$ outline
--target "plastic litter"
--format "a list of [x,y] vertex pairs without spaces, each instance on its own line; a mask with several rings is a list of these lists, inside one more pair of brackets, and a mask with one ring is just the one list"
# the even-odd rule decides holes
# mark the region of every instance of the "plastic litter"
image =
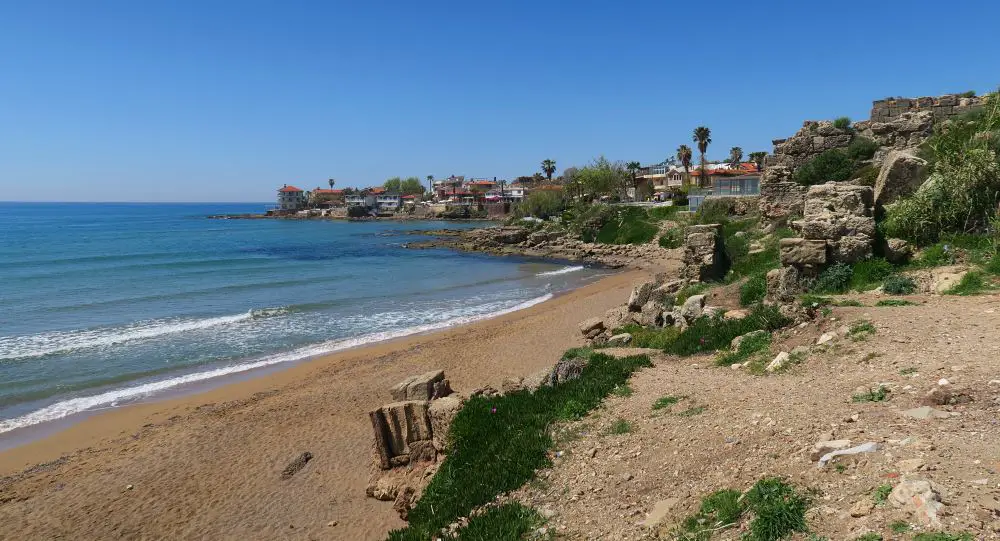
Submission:
[[846,449],[838,450],[833,451],[822,456],[819,460],[818,467],[823,467],[836,456],[860,454],[860,453],[873,452],[877,451],[877,444],[874,442],[866,442],[866,443]]

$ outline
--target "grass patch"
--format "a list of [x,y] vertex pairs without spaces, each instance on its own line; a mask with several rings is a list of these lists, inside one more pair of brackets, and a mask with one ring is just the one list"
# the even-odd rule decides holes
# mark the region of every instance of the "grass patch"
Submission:
[[726,320],[720,316],[699,318],[673,340],[664,348],[665,352],[684,356],[702,352],[716,351],[728,347],[734,338],[756,330],[774,331],[783,327],[789,323],[788,319],[780,313],[777,307],[772,306],[756,305],[745,318],[736,320]]
[[862,341],[867,339],[871,335],[875,334],[877,331],[873,324],[869,321],[865,320],[858,320],[850,325],[847,335],[852,341]]
[[865,305],[860,301],[856,299],[840,299],[832,301],[835,306],[846,307],[864,307]]
[[658,238],[659,247],[660,246],[667,249],[673,249],[680,248],[684,243],[683,229],[679,227],[668,230]]
[[889,496],[893,489],[892,484],[883,484],[876,488],[872,495],[873,500],[876,506],[884,506],[887,501]]
[[894,533],[899,534],[905,533],[911,529],[911,527],[909,523],[900,520],[892,522],[889,526],[890,530]]
[[669,395],[660,398],[656,400],[652,406],[652,410],[658,410],[672,407],[674,405],[685,397],[680,397]]
[[884,299],[877,302],[875,306],[878,307],[892,307],[909,306],[913,306],[917,304],[910,301],[898,299]]
[[874,288],[895,273],[895,267],[890,263],[884,259],[878,258],[867,259],[853,264],[849,288],[853,290],[862,291]]
[[692,417],[701,414],[707,410],[707,406],[695,406],[688,409],[678,413],[678,415],[685,417]]
[[613,435],[620,435],[630,433],[633,431],[633,427],[631,423],[624,419],[619,418],[619,419],[615,421],[609,429],[609,433]]
[[816,293],[841,293],[846,292],[851,283],[853,275],[853,270],[851,266],[843,263],[837,263],[827,268],[821,273],[812,287],[812,291]]
[[533,477],[536,470],[549,464],[547,453],[553,444],[550,434],[551,424],[562,418],[578,418],[596,407],[616,387],[626,382],[634,371],[651,365],[648,356],[635,356],[618,359],[600,354],[591,354],[589,363],[579,378],[553,387],[543,387],[534,392],[521,391],[498,397],[472,397],[456,416],[449,434],[453,448],[410,513],[408,527],[390,532],[388,539],[392,541],[424,541],[436,535],[439,530],[475,509],[492,501],[500,494],[516,489]]
[[981,294],[989,291],[993,289],[993,285],[988,281],[984,272],[976,270],[966,273],[959,282],[944,292],[944,294],[950,295],[969,296]]
[[630,384],[626,382],[615,387],[611,392],[612,395],[625,398],[629,397],[633,395],[633,390],[630,385]]
[[529,533],[543,523],[543,518],[535,511],[518,503],[507,503],[502,505],[489,507],[482,513],[473,515],[466,526],[459,531],[459,539],[471,541],[520,541]]
[[710,288],[709,284],[702,282],[698,282],[698,283],[687,285],[678,292],[675,298],[675,305],[682,305],[689,297],[696,295],[701,294]]
[[[727,282],[733,282],[743,277],[764,276],[767,272],[780,266],[779,253],[779,245],[780,239],[793,237],[797,234],[789,228],[779,228],[766,237],[758,240],[762,245],[763,250],[753,254],[749,254],[749,246],[752,239],[751,235],[736,236],[736,231],[726,234],[725,238],[726,250],[730,260],[730,267],[727,277]],[[725,226],[723,230],[752,225],[756,225],[757,221],[742,221]]]
[[[888,388],[880,385],[880,386],[869,389],[867,392],[856,394],[852,396],[852,402],[858,403],[873,402],[880,402],[888,400],[890,392]],[[891,486],[889,490],[891,491]]]
[[635,324],[631,324],[622,328],[619,332],[625,332],[632,335],[632,339],[631,344],[635,347],[653,348],[663,350],[671,344],[681,332],[678,328],[674,327],[659,328],[653,327],[646,328]]
[[749,359],[753,356],[770,348],[772,342],[772,338],[771,334],[765,331],[754,331],[741,340],[736,350],[730,351],[722,354],[716,359],[715,364],[719,366],[730,366],[734,364],[741,363]]
[[767,292],[766,275],[763,273],[758,273],[747,279],[740,287],[740,305],[745,307],[755,304],[764,300]]
[[900,370],[899,373],[901,375],[911,375],[918,372],[918,369],[915,367],[908,367]]
[[616,208],[614,212],[599,230],[596,236],[596,242],[606,244],[614,244],[618,245],[627,244],[639,245],[649,242],[654,238],[659,229],[656,224],[651,221],[646,210],[639,207],[624,206]]
[[883,291],[888,294],[895,295],[907,295],[913,293],[916,289],[916,283],[910,277],[901,275],[893,275],[886,278],[883,282]]
[[913,541],[974,541],[973,535],[968,533],[955,534],[951,534],[943,532],[939,532],[937,533],[921,533],[916,535],[913,539]]
[[810,500],[780,478],[766,478],[760,480],[743,495],[737,490],[721,490],[704,497],[699,512],[687,518],[672,532],[678,541],[707,541],[713,533],[740,525],[746,518],[750,518],[748,530],[741,538],[747,541],[774,541],[787,537],[796,532],[807,532],[805,514]]
[[861,536],[857,537],[855,541],[883,541],[883,535],[876,533],[868,533]]

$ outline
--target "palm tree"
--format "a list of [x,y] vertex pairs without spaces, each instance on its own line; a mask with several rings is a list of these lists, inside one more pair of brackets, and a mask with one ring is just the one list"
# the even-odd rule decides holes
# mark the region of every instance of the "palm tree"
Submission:
[[330,189],[332,189],[335,183],[335,179],[331,178],[327,180],[329,181],[328,182]]
[[685,185],[690,184],[690,165],[691,167],[693,153],[691,148],[686,145],[680,145],[677,150],[676,156],[683,166],[685,173]]
[[762,151],[758,151],[756,152],[751,152],[749,155],[749,160],[757,165],[758,171],[763,170],[763,166],[767,155],[767,153]]
[[427,174],[426,179],[428,182],[428,193],[432,193],[433,191],[433,184],[434,176],[432,175],[428,175]]
[[626,164],[626,167],[630,173],[633,186],[633,200],[638,200],[638,190],[637,173],[641,168],[640,162],[636,161],[631,161]]
[[734,168],[738,168],[743,159],[743,151],[741,147],[732,147],[730,150],[729,161],[730,165]]
[[706,180],[706,174],[707,170],[706,163],[705,154],[710,143],[712,142],[711,137],[711,131],[708,127],[700,126],[695,128],[693,134],[693,140],[697,145],[700,154],[701,170],[699,182],[699,186],[704,187]]
[[556,161],[549,159],[547,159],[542,161],[541,165],[542,171],[546,174],[548,181],[552,182],[551,181],[552,177],[556,169]]

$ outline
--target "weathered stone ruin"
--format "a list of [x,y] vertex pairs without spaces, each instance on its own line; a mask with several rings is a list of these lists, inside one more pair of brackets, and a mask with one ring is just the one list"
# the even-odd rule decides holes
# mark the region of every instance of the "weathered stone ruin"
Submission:
[[899,198],[914,193],[927,178],[927,161],[915,155],[912,151],[904,150],[893,150],[888,153],[879,172],[874,189],[874,201],[877,206],[882,206],[890,204]]
[[801,216],[803,212],[807,187],[792,181],[792,171],[787,165],[774,165],[766,169],[761,176],[760,187],[759,210],[764,223],[772,226],[784,225],[793,217]]
[[836,127],[832,121],[805,121],[799,131],[790,138],[773,140],[774,152],[767,166],[784,165],[793,170],[814,158],[822,152],[839,148],[847,148],[854,136],[854,131],[850,126],[844,127]]
[[968,113],[982,104],[982,97],[949,94],[937,97],[902,98],[890,98],[874,101],[869,119],[873,122],[890,122],[908,113],[919,112],[930,112],[935,121],[945,120]]
[[873,192],[871,187],[840,183],[829,183],[809,187],[804,207],[803,218],[792,223],[793,228],[800,232],[804,239],[823,241],[827,244],[830,263],[853,263],[870,257],[875,236],[875,223],[873,215]]
[[710,224],[706,225],[695,225],[687,228],[684,248],[682,277],[689,280],[704,281],[722,278],[728,269],[728,265],[721,228],[720,224]]

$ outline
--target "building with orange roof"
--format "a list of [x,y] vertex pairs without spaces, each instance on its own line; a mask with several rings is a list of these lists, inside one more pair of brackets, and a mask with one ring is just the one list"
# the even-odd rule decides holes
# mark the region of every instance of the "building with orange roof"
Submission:
[[287,212],[296,211],[305,208],[307,201],[307,197],[305,192],[297,187],[286,184],[277,190],[277,206],[278,210]]

